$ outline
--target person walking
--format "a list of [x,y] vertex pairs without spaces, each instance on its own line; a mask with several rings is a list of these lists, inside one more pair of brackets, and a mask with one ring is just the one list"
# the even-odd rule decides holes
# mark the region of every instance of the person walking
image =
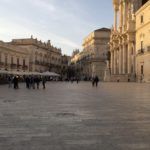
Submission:
[[37,85],[37,89],[39,89],[40,79],[40,77],[36,77],[35,80],[35,81]]
[[97,88],[99,80],[98,76],[95,76],[95,80],[94,78],[95,82]]
[[42,77],[42,81],[43,89],[47,88],[45,87],[46,79],[45,77]]
[[8,75],[8,80],[9,88],[13,87],[12,86],[13,78],[14,77],[10,75],[9,77]]
[[35,88],[35,77],[33,76],[31,76],[30,81],[31,86],[34,90]]
[[18,89],[19,88],[18,81],[18,76],[15,76],[13,80],[14,85],[14,89]]
[[30,86],[30,79],[28,75],[25,80],[26,84],[26,88],[28,88],[29,90]]
[[95,78],[93,76],[92,81],[92,86],[95,86]]

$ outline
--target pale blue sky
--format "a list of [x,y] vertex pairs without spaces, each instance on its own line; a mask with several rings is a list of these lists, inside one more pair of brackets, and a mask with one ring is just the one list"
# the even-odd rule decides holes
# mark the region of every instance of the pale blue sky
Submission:
[[73,50],[74,49],[78,48],[82,49],[82,44],[83,40],[88,34],[94,30],[102,27],[106,27],[110,28],[113,23],[113,15],[112,0],[0,0],[0,40],[6,41],[10,41],[15,38],[29,38],[32,34],[33,37],[43,41],[44,42],[50,39],[52,44],[57,47],[62,49],[62,53],[65,54],[71,55]]

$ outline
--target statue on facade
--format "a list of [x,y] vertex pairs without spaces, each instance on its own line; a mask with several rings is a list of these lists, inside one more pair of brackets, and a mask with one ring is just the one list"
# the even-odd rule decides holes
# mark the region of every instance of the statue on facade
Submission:
[[49,39],[47,43],[49,45],[51,45],[51,41]]

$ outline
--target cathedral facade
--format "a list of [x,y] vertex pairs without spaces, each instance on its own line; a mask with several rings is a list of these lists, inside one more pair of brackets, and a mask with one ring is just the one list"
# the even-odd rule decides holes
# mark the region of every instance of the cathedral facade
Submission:
[[114,12],[114,24],[111,33],[110,43],[111,61],[111,80],[114,81],[136,81],[136,54],[136,17],[135,13],[149,0],[113,0]]
[[113,4],[115,13],[114,18],[114,25],[111,32],[110,44],[111,60],[111,80],[114,81],[123,81],[134,80],[135,76],[135,30],[135,21],[134,12],[133,5],[134,7],[134,2],[129,0],[113,0]]

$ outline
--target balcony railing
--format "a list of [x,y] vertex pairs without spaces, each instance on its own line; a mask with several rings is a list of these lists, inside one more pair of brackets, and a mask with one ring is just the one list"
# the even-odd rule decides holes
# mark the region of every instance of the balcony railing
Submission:
[[4,66],[4,62],[0,62],[0,67],[3,67]]
[[17,69],[22,69],[22,65],[18,64],[17,67]]
[[38,65],[41,63],[37,60],[35,60],[35,64]]
[[36,65],[49,66],[49,63],[45,62],[41,62],[37,60],[35,62]]
[[17,64],[12,64],[9,66],[13,69],[17,68]]
[[138,54],[143,54],[144,53],[144,49],[140,49],[139,51],[138,49]]
[[22,66],[22,68],[23,70],[27,70],[29,68],[27,67],[29,66],[26,65]]
[[150,52],[150,46],[147,47],[147,52]]

